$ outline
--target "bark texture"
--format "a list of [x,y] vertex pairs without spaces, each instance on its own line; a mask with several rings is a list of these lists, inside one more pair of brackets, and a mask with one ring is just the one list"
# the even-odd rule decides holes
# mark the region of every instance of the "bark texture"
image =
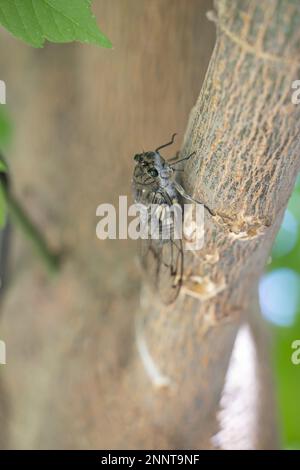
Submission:
[[[300,108],[291,103],[291,84],[299,75],[300,17],[299,5],[294,2],[225,1],[216,1],[216,13],[212,15],[217,24],[217,42],[200,96],[192,112],[183,150],[186,155],[195,151],[198,158],[189,160],[184,176],[185,186],[188,192],[204,202],[217,216],[206,214],[205,233],[205,246],[200,252],[185,252],[186,264],[183,294],[173,306],[167,308],[155,302],[150,293],[144,293],[142,311],[139,315],[143,317],[143,335],[153,361],[162,376],[167,389],[156,394],[150,387],[139,391],[151,405],[153,415],[174,437],[176,442],[189,446],[202,445],[213,431],[213,416],[218,405],[230,354],[240,321],[250,321],[250,309],[257,295],[257,283],[265,265],[299,169],[299,128]],[[274,420],[269,417],[263,432],[264,437],[260,436],[261,422],[257,424],[257,447],[276,446]],[[138,364],[136,371],[138,383],[142,374]],[[267,382],[269,378],[265,369],[261,375]],[[266,401],[261,393],[261,403]]]

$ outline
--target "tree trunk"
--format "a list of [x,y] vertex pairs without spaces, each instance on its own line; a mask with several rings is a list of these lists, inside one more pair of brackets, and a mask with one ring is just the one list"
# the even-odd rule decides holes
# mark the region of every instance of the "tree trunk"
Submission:
[[[218,0],[216,4],[217,13],[212,15],[217,25],[217,40],[205,81],[198,100],[192,112],[183,149],[185,156],[195,151],[197,157],[189,160],[184,176],[185,189],[197,199],[204,202],[216,215],[205,214],[205,246],[198,252],[185,251],[185,267],[183,293],[174,305],[167,307],[160,304],[150,291],[143,291],[141,310],[138,314],[141,358],[153,386],[149,386],[144,378],[141,364],[137,360],[134,383],[140,395],[149,407],[149,413],[179,445],[190,447],[206,444],[214,429],[214,416],[219,402],[230,355],[239,326],[242,321],[249,321],[251,307],[257,298],[257,283],[265,265],[299,169],[299,126],[300,108],[291,103],[291,86],[299,71],[300,9],[292,2],[272,1],[268,3]],[[269,424],[261,432],[257,422],[257,446],[276,446],[274,424],[275,418],[265,417]],[[261,379],[269,381],[265,365]]]

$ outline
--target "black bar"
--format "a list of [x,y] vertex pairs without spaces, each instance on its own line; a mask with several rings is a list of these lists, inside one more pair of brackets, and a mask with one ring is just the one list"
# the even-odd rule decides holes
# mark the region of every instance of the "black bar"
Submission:
[[158,451],[148,450],[137,450],[125,451],[119,450],[67,451],[46,450],[44,451],[1,451],[0,457],[1,469],[9,468],[6,464],[17,463],[22,464],[22,468],[28,462],[38,464],[38,468],[54,468],[54,465],[70,464],[74,467],[85,468],[96,468],[120,465],[126,468],[137,468],[146,465],[150,467],[156,465],[187,465],[190,467],[199,467],[207,464],[216,463],[223,465],[229,461],[238,462],[243,466],[245,463],[245,456],[248,464],[253,464],[257,462],[270,465],[273,460],[286,466],[289,462],[293,465],[299,463],[299,451],[247,451],[246,456],[245,451],[219,451],[205,450],[201,451],[195,450],[162,450]]

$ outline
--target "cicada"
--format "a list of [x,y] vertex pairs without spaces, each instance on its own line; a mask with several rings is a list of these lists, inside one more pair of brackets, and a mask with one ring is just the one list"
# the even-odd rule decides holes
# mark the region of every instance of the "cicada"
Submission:
[[[168,161],[163,158],[159,151],[174,143],[175,133],[171,140],[152,151],[143,152],[134,156],[135,166],[133,176],[133,191],[135,202],[146,206],[146,216],[140,218],[140,224],[145,226],[149,236],[141,240],[140,254],[142,267],[164,303],[169,304],[175,301],[180,291],[182,284],[184,260],[183,240],[175,235],[175,221],[176,211],[170,210],[172,206],[182,208],[183,199],[194,202],[198,202],[185,192],[184,188],[176,179],[176,172],[180,171],[176,165],[191,158],[195,152],[184,158],[179,158],[179,155]],[[166,231],[168,236],[164,236]]]

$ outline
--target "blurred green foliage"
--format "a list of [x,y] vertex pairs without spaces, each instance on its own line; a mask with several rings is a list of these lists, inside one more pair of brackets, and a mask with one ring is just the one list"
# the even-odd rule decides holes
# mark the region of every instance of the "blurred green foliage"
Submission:
[[[293,352],[292,345],[293,341],[300,340],[300,305],[298,305],[293,325],[281,327],[272,325],[273,339],[273,357],[279,409],[279,418],[281,426],[282,439],[282,443],[285,448],[292,449],[300,449],[300,365],[293,364],[291,358]],[[288,205],[288,211],[294,216],[296,223],[296,235],[291,247],[291,239],[295,236],[282,226],[275,241],[272,252],[272,261],[268,268],[268,272],[283,268],[288,268],[294,271],[300,275],[300,178],[298,177],[294,190]],[[291,249],[285,253],[278,248],[290,245]]]
[[12,128],[12,123],[6,108],[6,105],[1,104],[3,105],[0,105],[0,151],[4,153],[7,149],[11,141],[13,126]]

